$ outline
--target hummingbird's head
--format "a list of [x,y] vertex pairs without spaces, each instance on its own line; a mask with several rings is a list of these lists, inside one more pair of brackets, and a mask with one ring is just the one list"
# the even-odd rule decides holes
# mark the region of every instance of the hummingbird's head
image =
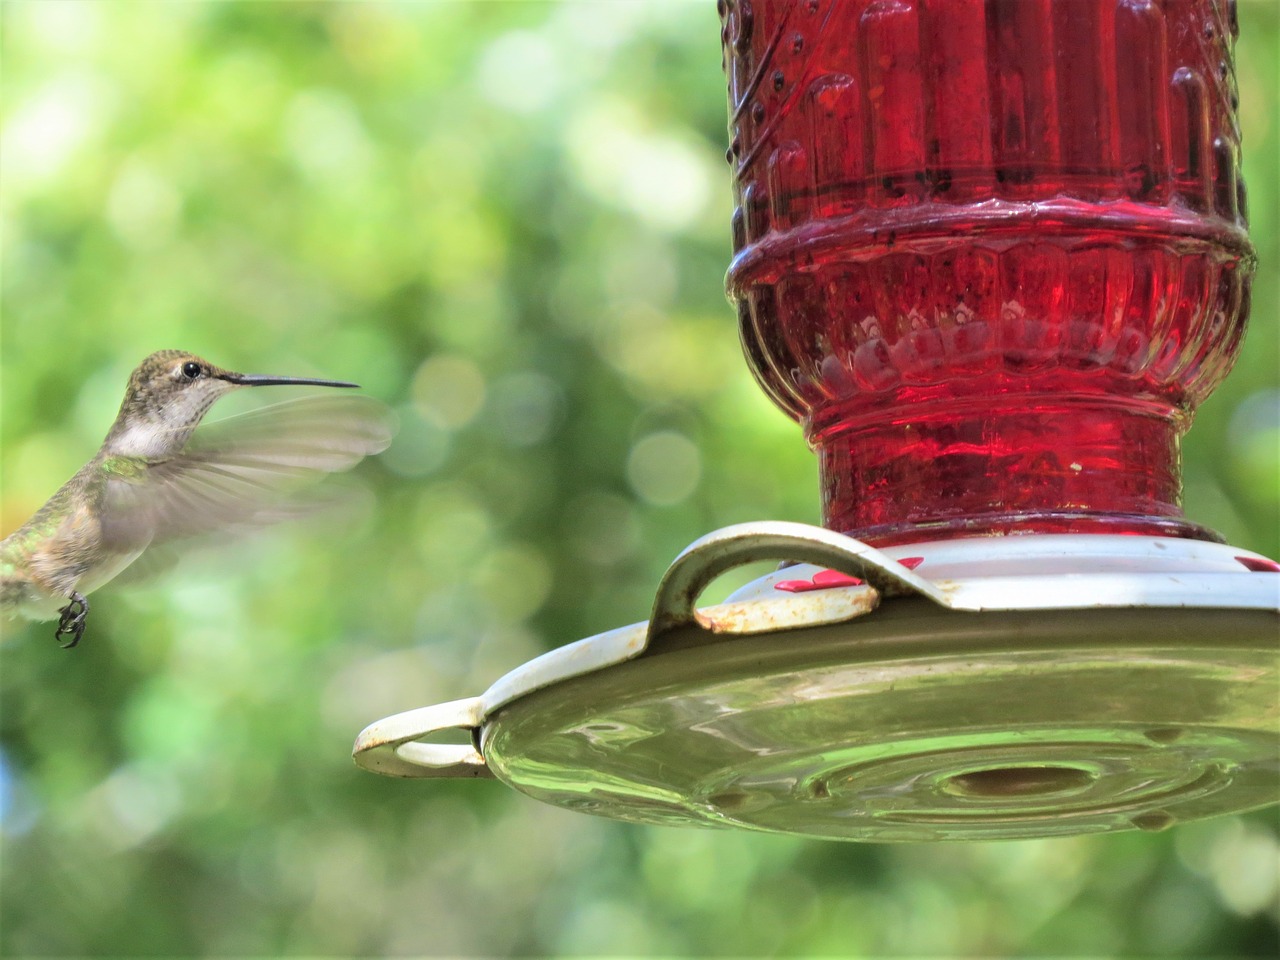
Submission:
[[162,456],[180,450],[213,403],[221,396],[239,387],[290,384],[353,388],[356,384],[342,381],[243,374],[218,367],[196,355],[181,350],[163,350],[150,355],[133,371],[116,421],[107,437],[107,446],[112,454],[134,456]]

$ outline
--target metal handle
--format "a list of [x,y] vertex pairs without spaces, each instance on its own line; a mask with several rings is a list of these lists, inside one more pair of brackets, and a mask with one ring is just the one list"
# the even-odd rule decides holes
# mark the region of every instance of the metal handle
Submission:
[[[947,607],[952,606],[947,596],[935,585],[863,542],[821,528],[789,522],[760,522],[727,527],[695,541],[674,560],[659,583],[647,638],[683,626],[699,626],[717,633],[747,633],[846,619],[873,610],[882,595],[916,593]],[[454,728],[476,733],[484,721],[485,709],[480,697],[472,697],[409,711],[373,723],[358,734],[352,755],[358,766],[385,775],[416,778],[494,777],[481,753],[474,745],[423,743],[420,738]],[[808,598],[793,598],[793,610],[785,600],[723,604],[700,613],[693,605],[705,588],[721,574],[746,563],[765,559],[792,560],[815,563],[861,579],[868,585],[857,591],[829,591],[845,597],[836,614]],[[641,650],[628,641],[628,658]]]
[[658,587],[649,629],[650,638],[671,629],[696,625],[719,632],[718,624],[700,615],[694,604],[704,589],[720,575],[740,565],[760,560],[794,560],[818,564],[861,579],[874,591],[864,612],[872,608],[880,595],[917,593],[945,607],[951,606],[947,597],[936,585],[861,541],[821,528],[798,523],[776,521],[741,524],[720,529],[692,543],[670,565]]
[[444,777],[493,778],[481,753],[471,744],[436,744],[419,742],[422,737],[445,730],[460,729],[475,732],[483,721],[483,706],[480,698],[474,697],[447,702],[401,713],[378,721],[365,728],[358,736],[353,747],[353,760],[362,768],[385,775],[414,778]]

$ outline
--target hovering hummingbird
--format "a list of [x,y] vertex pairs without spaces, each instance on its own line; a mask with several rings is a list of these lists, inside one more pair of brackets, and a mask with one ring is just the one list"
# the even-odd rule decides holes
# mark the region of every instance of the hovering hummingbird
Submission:
[[114,578],[151,546],[231,527],[269,523],[301,512],[287,495],[324,474],[345,469],[388,446],[392,435],[387,408],[369,397],[304,397],[215,422],[196,430],[212,403],[235,388],[284,384],[356,389],[357,384],[342,381],[242,374],[223,369],[189,353],[168,349],[148,356],[131,374],[121,408],[99,451],[30,520],[0,543],[0,615],[42,620],[60,616],[55,639],[70,638],[64,647],[74,647],[82,637],[89,608],[87,594]]

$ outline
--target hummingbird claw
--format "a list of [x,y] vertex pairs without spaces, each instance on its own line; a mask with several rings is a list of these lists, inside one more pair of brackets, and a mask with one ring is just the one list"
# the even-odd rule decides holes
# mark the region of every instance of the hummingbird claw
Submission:
[[58,627],[55,633],[55,639],[61,640],[65,636],[72,637],[68,642],[60,645],[64,650],[75,647],[81,640],[85,627],[85,622],[89,608],[89,603],[83,595],[77,592],[73,592],[70,597],[70,602],[60,610],[61,616]]

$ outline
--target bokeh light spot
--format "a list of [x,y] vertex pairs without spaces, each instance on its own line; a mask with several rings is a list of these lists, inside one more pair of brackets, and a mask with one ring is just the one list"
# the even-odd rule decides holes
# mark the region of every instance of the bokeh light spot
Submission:
[[705,155],[683,140],[668,133],[646,133],[642,114],[626,101],[605,99],[575,115],[566,131],[568,151],[583,182],[599,199],[624,209],[654,227],[675,232],[685,231],[697,224],[708,208],[712,178]]
[[134,159],[125,163],[116,178],[107,201],[107,219],[118,236],[127,244],[140,250],[153,249],[164,245],[172,236],[177,225],[182,206],[181,195],[166,178],[144,162]]
[[485,379],[476,365],[466,358],[458,355],[439,354],[428,358],[419,368],[414,377],[412,391],[416,408],[422,417],[447,430],[458,430],[472,421],[480,411],[485,401],[486,389]]
[[507,375],[495,381],[490,392],[490,404],[500,435],[508,445],[519,448],[536,445],[548,437],[558,421],[563,403],[563,393],[555,381],[540,373],[529,371]]
[[689,497],[697,487],[701,474],[701,456],[696,445],[683,434],[672,431],[659,431],[642,438],[632,447],[627,462],[627,477],[632,487],[641,498],[656,506],[668,506],[680,503]]
[[477,71],[477,80],[480,92],[490,102],[518,113],[532,113],[553,103],[561,86],[560,66],[557,52],[545,38],[534,32],[521,30],[505,34],[492,41],[481,54]]

